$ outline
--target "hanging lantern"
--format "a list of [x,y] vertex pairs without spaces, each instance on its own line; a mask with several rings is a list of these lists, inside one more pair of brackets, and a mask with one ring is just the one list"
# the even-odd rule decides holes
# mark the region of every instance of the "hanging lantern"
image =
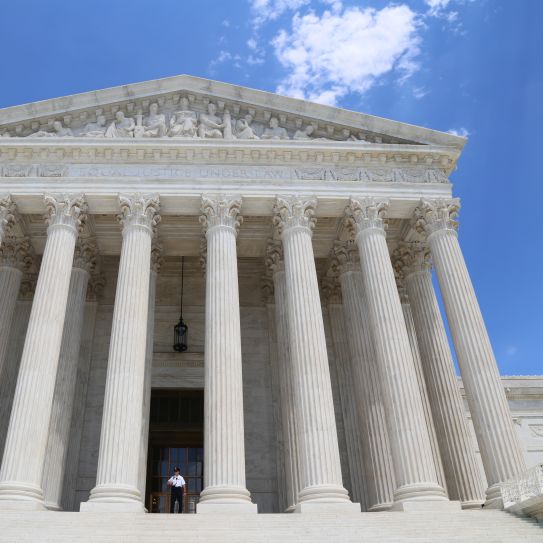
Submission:
[[188,326],[184,323],[182,314],[183,302],[184,269],[184,257],[182,257],[181,282],[181,293],[180,314],[180,318],[178,323],[174,327],[174,343],[173,347],[174,351],[178,352],[182,352],[186,351],[188,347],[187,342]]

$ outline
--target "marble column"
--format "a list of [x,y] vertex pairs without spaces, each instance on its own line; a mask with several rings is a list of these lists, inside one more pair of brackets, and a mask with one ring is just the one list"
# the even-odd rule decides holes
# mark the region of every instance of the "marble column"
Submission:
[[357,249],[353,242],[336,242],[331,254],[332,264],[338,273],[342,292],[345,328],[351,355],[353,386],[360,416],[362,439],[366,471],[366,482],[368,490],[368,510],[373,511],[389,510],[392,504],[395,482],[384,408],[380,386],[377,363],[369,323],[369,317]]
[[419,345],[422,365],[441,451],[450,499],[461,501],[462,508],[479,508],[484,501],[484,489],[468,426],[463,403],[445,329],[432,282],[429,248],[425,243],[402,243],[396,251],[396,262],[403,276],[410,304]]
[[246,489],[241,338],[236,245],[237,234],[241,221],[241,198],[234,196],[204,196],[202,198],[201,219],[207,242],[205,332],[204,461],[206,468],[204,474],[204,487],[197,508],[197,513],[238,512],[257,512],[257,506],[251,502],[250,492]]
[[269,358],[271,385],[273,418],[274,422],[275,451],[275,461],[277,477],[277,512],[284,512],[287,508],[286,485],[286,474],[285,470],[283,433],[281,415],[281,407],[282,403],[280,393],[279,372],[277,356],[277,342],[276,325],[275,321],[276,315],[273,281],[270,275],[264,275],[261,282],[262,298],[267,310]]
[[396,280],[408,337],[410,345],[417,379],[418,387],[420,393],[426,425],[428,431],[434,464],[436,471],[438,483],[447,491],[448,490],[435,426],[429,399],[427,387],[423,372],[418,340],[411,308],[405,287],[403,283],[403,278],[398,274],[396,274]]
[[8,235],[15,221],[15,205],[12,200],[10,195],[5,195],[0,195],[0,245],[2,244],[5,236]]
[[48,216],[47,240],[43,256],[22,356],[0,475],[0,508],[44,509],[44,498],[41,486],[59,357],[75,246],[79,228],[84,218],[85,204],[81,195],[46,195],[45,200]]
[[276,241],[268,243],[266,259],[266,263],[273,277],[275,308],[275,322],[277,341],[277,357],[281,404],[280,409],[283,447],[284,455],[286,512],[293,512],[298,502],[298,496],[300,489],[300,478],[294,402],[293,393],[293,375],[290,351],[288,318],[286,292],[286,284],[282,244]]
[[13,236],[5,236],[2,244],[0,247],[0,376],[2,375],[4,364],[6,357],[10,331],[23,273],[28,271],[33,262],[32,253],[32,248],[28,238],[17,238]]
[[144,512],[139,486],[140,456],[142,428],[142,408],[144,401],[144,388],[148,317],[151,246],[154,230],[160,219],[158,195],[119,195],[120,214],[118,218],[122,226],[122,243],[113,316],[105,390],[96,483],[90,494],[89,500],[81,504],[81,511],[111,511]]
[[42,482],[46,508],[52,510],[61,510],[61,502],[67,452],[73,407],[78,365],[87,287],[90,275],[96,269],[97,247],[93,240],[80,238],[76,246],[70,282],[66,312],[56,380]]
[[146,352],[144,386],[144,399],[142,407],[142,428],[140,452],[139,475],[139,482],[138,486],[142,499],[142,503],[145,505],[147,470],[148,441],[149,437],[150,414],[152,382],[152,367],[154,347],[155,311],[156,296],[157,276],[164,260],[162,257],[162,245],[156,241],[152,246],[151,253],[151,264],[149,286],[148,318],[147,327]]
[[501,507],[499,483],[515,476],[527,468],[513,422],[489,338],[457,237],[455,218],[459,209],[458,199],[446,200],[422,200],[416,212],[417,219],[415,225],[418,231],[426,233],[437,275],[470,410],[489,487],[486,492],[487,506]]
[[350,476],[351,490],[351,499],[360,504],[362,511],[367,511],[370,506],[367,487],[365,469],[366,464],[363,452],[364,444],[364,437],[360,430],[360,419],[355,391],[353,385],[353,377],[351,365],[351,358],[345,330],[344,310],[339,283],[335,277],[326,277],[322,284],[323,291],[326,301],[329,317],[332,340],[335,354],[342,415],[345,429],[345,436]]
[[412,509],[416,507],[439,507],[438,501],[448,501],[445,492],[438,482],[412,355],[385,236],[384,216],[389,203],[370,199],[351,199],[347,212],[349,224],[354,231],[359,251],[365,290],[380,377],[381,387],[386,414],[389,439],[395,474],[394,509]]
[[275,213],[274,221],[283,242],[290,349],[292,369],[294,407],[296,416],[296,426],[301,484],[296,512],[325,511],[349,512],[360,511],[360,505],[350,502],[347,490],[343,487],[333,400],[323,322],[312,243],[312,233],[315,223],[316,200],[296,197],[277,198],[274,209]]

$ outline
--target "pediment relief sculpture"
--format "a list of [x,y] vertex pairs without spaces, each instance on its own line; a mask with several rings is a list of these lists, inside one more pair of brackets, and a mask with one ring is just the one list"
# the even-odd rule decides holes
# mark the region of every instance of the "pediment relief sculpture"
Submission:
[[[344,141],[354,141],[367,144],[362,133],[359,138],[348,129],[342,129],[334,138],[325,136],[323,130],[319,131],[314,122],[308,122],[303,126],[300,119],[295,128],[287,128],[280,119],[284,120],[283,115],[268,115],[265,121],[254,122],[254,110],[249,109],[249,113],[243,113],[237,106],[235,118],[222,102],[220,109],[215,102],[208,102],[205,111],[195,111],[186,97],[182,97],[175,108],[161,108],[157,102],[150,103],[148,115],[144,115],[142,109],[138,109],[132,116],[121,110],[116,110],[113,119],[108,121],[102,110],[97,110],[95,121],[85,123],[82,127],[68,127],[59,120],[49,121],[50,128],[37,130],[25,136],[29,138],[49,137],[122,138],[164,138],[187,139],[262,140]],[[3,132],[2,137],[11,137],[10,132]],[[326,136],[331,136],[333,131],[328,130]],[[381,141],[376,137],[376,143]]]

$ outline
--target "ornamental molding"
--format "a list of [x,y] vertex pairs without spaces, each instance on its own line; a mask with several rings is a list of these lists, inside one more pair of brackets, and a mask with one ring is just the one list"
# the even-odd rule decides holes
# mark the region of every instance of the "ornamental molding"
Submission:
[[458,215],[460,208],[460,201],[456,198],[450,199],[436,199],[432,200],[422,199],[415,211],[413,226],[416,231],[420,233],[425,233],[428,237],[437,232],[451,232],[456,234],[458,223],[455,219]]
[[87,214],[87,206],[84,194],[44,194],[44,200],[47,213],[45,217],[46,222],[49,227],[60,225],[68,226],[80,231],[86,222]]
[[277,197],[273,210],[274,212],[273,223],[276,228],[279,235],[280,236],[294,228],[307,228],[311,234],[317,222],[315,217],[317,204],[317,198],[295,195],[291,196]]
[[119,195],[119,201],[120,213],[116,216],[122,226],[124,231],[129,228],[134,227],[141,227],[150,229],[153,234],[160,221],[161,217],[159,212],[160,208],[160,203],[158,194],[143,194],[138,193],[134,194],[123,194]]

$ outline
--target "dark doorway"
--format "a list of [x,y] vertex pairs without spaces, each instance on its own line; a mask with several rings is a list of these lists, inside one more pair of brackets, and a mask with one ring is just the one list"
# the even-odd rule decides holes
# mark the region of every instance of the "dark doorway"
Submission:
[[151,405],[149,439],[146,498],[149,513],[168,513],[170,509],[170,490],[166,483],[177,465],[181,469],[181,474],[186,482],[183,509],[185,513],[194,513],[203,484],[203,390],[165,389],[153,389],[151,397]]

